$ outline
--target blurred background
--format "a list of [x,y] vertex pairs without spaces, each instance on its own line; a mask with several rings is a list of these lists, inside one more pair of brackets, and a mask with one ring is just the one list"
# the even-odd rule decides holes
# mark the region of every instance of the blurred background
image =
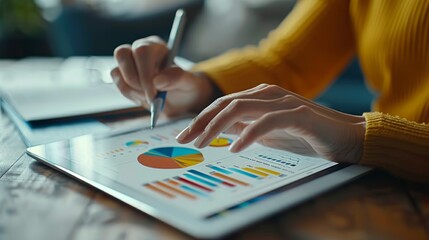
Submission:
[[[113,49],[117,46],[124,43],[131,43],[136,39],[151,35],[158,35],[167,40],[176,8],[183,8],[187,10],[188,20],[179,55],[193,61],[200,61],[217,55],[229,49],[257,43],[263,38],[283,20],[294,6],[296,0],[136,0],[0,0],[0,59],[19,59],[36,56],[41,57],[100,56],[112,55]],[[339,78],[317,101],[342,111],[353,113],[360,113],[369,110],[372,94],[367,91],[358,64],[355,60],[350,66]]]
[[0,0],[0,58],[21,58],[29,56],[58,56],[62,57],[100,55],[111,55],[114,48],[122,43],[130,43],[136,39],[151,35],[158,35],[167,39],[175,11],[178,7],[186,9],[188,17],[185,39],[181,51],[181,55],[191,60],[196,61],[208,58],[221,53],[231,48],[256,43],[278,24],[289,12],[294,4],[294,0],[238,0],[234,1],[226,0]]

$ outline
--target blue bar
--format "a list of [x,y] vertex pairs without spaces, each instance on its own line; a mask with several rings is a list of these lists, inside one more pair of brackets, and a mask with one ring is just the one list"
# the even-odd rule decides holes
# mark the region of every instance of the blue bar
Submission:
[[185,174],[183,175],[191,179],[207,185],[212,187],[216,187],[217,185],[213,183],[209,182],[205,180],[190,174]]
[[185,190],[192,193],[202,196],[207,197],[207,195],[194,189],[189,187],[185,185],[181,185],[180,187]]
[[189,170],[188,172],[192,173],[201,177],[208,179],[217,183],[221,183],[224,181],[219,179],[218,179],[209,175],[202,173],[196,170]]
[[259,178],[259,176],[252,174],[248,172],[244,171],[240,169],[232,168],[228,168],[231,170],[238,173],[245,175],[249,177],[255,178]]
[[207,165],[207,167],[212,168],[212,169],[225,174],[231,174],[233,173],[225,169],[215,166],[211,165]]

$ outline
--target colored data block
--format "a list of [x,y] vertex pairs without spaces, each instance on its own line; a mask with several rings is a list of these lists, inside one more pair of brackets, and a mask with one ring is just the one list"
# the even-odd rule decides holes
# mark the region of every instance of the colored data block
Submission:
[[212,175],[217,177],[234,183],[240,185],[245,186],[249,186],[251,185],[243,181],[241,181],[239,180],[216,172],[217,173],[213,173]]
[[262,177],[266,177],[270,175],[264,172],[259,171],[252,168],[247,168],[247,167],[245,168],[241,168],[244,170],[248,172],[250,172],[257,175]]
[[208,192],[212,192],[214,191],[210,188],[204,186],[200,184],[184,178],[180,177],[175,177],[175,179],[182,182],[198,188],[204,190]]
[[177,194],[181,195],[190,199],[196,199],[196,197],[195,196],[181,190],[167,184],[162,182],[156,182],[156,184],[173,192]]
[[224,185],[231,187],[235,187],[235,185],[228,182],[226,182],[220,179],[216,178],[204,173],[200,172],[196,170],[189,170],[188,172],[192,173],[199,176],[214,182],[223,184]]
[[206,174],[198,171],[196,170],[189,170],[188,172],[192,173],[201,177],[203,177],[214,182],[218,183],[222,183],[223,181],[221,180]]
[[168,198],[175,198],[175,195],[174,195],[159,188],[150,184],[146,184],[143,186],[151,190],[164,196]]
[[190,174],[184,174],[184,176],[190,179],[206,185],[207,185],[211,187],[216,187],[217,185],[211,182],[207,181],[203,179]]
[[211,165],[208,165],[206,166],[216,171],[226,174],[232,174],[232,172],[220,167],[215,166]]
[[237,168],[229,168],[230,170],[243,175],[253,178],[255,178],[259,179],[260,177],[256,175],[242,170]]
[[185,190],[191,193],[202,196],[206,197],[208,196],[204,193],[194,189],[185,185],[181,185],[180,187],[184,190]]
[[255,169],[265,172],[270,174],[279,176],[283,174],[282,173],[269,169],[261,167],[255,167]]

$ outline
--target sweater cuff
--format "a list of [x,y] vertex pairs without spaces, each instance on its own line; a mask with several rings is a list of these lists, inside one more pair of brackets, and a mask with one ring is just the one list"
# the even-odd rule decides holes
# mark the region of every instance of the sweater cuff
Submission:
[[385,158],[389,155],[389,151],[395,152],[405,147],[401,144],[411,143],[409,141],[416,137],[415,133],[408,132],[407,120],[379,112],[370,112],[362,114],[364,115],[366,122],[366,129],[363,153],[360,163],[369,165],[378,166],[388,164],[389,160]]
[[364,113],[366,121],[366,129],[363,153],[360,163],[382,168],[389,171],[394,174],[411,179],[421,181],[423,178],[426,182],[428,180],[429,162],[429,153],[427,150],[429,147],[429,126],[426,124],[418,123],[401,118],[378,112]]

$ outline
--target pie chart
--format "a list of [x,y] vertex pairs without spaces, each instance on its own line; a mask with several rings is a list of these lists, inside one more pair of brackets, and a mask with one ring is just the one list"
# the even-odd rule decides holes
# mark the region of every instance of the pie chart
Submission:
[[148,151],[138,156],[138,162],[143,165],[148,167],[160,169],[173,169],[184,168],[189,167],[195,165],[204,161],[202,153],[194,149],[181,147],[164,147],[160,148],[155,148]]
[[125,143],[125,144],[127,147],[138,146],[143,144],[147,144],[145,145],[149,144],[149,142],[140,140],[133,140],[135,141],[130,141]]
[[232,139],[221,137],[213,139],[211,143],[210,142],[209,146],[214,147],[225,147],[231,145],[232,141],[233,143]]

